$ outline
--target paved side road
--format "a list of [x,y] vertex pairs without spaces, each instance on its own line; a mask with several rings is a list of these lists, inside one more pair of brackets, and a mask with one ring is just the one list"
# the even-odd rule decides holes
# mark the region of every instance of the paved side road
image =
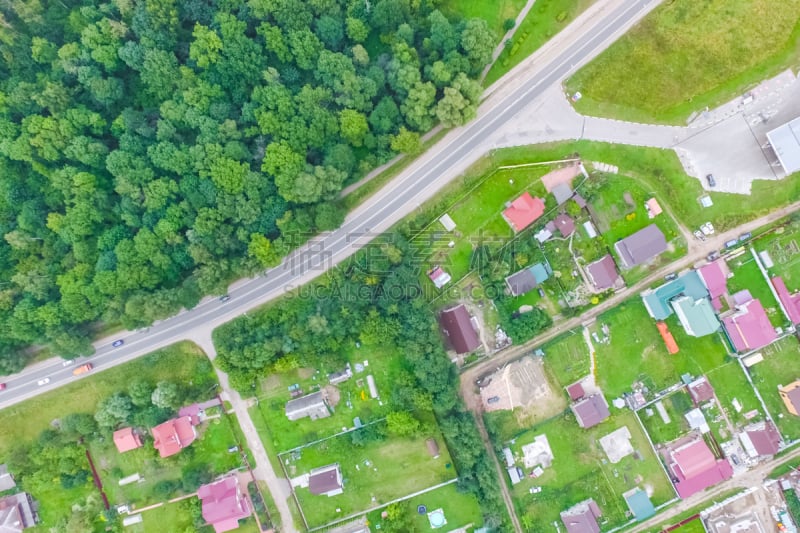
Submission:
[[[294,525],[292,515],[288,505],[290,491],[287,480],[276,475],[262,442],[248,411],[249,404],[239,393],[230,386],[227,374],[215,367],[222,391],[222,398],[230,402],[238,420],[248,446],[254,457],[255,461],[253,472],[257,480],[266,482],[279,513],[281,524],[278,530],[287,533],[299,533]],[[206,330],[194,336],[194,339],[212,361],[216,356],[216,351],[210,335]]]

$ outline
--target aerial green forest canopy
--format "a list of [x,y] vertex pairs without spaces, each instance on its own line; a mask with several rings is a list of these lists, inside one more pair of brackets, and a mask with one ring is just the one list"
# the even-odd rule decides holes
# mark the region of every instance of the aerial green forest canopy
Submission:
[[345,214],[335,200],[342,187],[398,152],[415,152],[421,134],[437,123],[452,127],[472,118],[482,89],[473,79],[490,59],[495,38],[484,20],[450,21],[435,8],[435,0],[111,0],[11,0],[0,4],[0,316],[0,374],[16,371],[25,363],[21,350],[30,345],[50,345],[58,355],[90,353],[90,324],[102,323],[138,327],[197,303],[203,294],[221,293],[232,278],[277,263],[288,250],[317,231],[337,227]]

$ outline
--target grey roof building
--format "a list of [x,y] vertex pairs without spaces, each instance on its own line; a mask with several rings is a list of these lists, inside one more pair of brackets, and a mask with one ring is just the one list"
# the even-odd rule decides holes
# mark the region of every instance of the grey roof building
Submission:
[[800,117],[799,117],[767,133],[767,138],[778,158],[784,170],[787,174],[791,174],[800,170]]
[[615,248],[624,266],[630,268],[647,262],[667,250],[667,244],[665,236],[655,224],[652,224],[615,243]]
[[321,390],[317,392],[291,400],[285,404],[285,413],[288,419],[294,421],[305,417],[309,417],[313,420],[330,416],[330,412],[325,397]]
[[0,491],[5,491],[14,488],[16,484],[11,474],[8,472],[7,465],[3,464],[0,464]]
[[0,498],[0,530],[4,533],[21,533],[23,530],[36,524],[37,519],[31,498],[28,494],[23,492]]

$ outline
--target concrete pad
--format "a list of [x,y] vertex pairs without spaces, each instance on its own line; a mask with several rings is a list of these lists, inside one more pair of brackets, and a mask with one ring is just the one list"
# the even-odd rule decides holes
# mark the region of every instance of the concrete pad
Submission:
[[631,434],[627,426],[623,426],[599,439],[600,444],[611,463],[617,463],[625,457],[634,453],[634,449],[630,441]]

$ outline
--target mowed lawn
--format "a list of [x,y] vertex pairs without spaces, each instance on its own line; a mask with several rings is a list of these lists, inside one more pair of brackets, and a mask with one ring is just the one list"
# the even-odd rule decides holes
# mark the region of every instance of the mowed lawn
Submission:
[[630,390],[633,382],[640,381],[655,392],[680,381],[681,374],[687,373],[698,376],[724,364],[728,355],[719,333],[697,339],[686,334],[674,315],[669,317],[666,322],[680,349],[678,354],[669,355],[662,339],[639,297],[634,297],[598,317],[596,329],[601,337],[600,324],[608,324],[610,331],[609,343],[595,343],[597,358],[596,376],[607,397],[615,397]]
[[[446,518],[448,531],[472,525],[473,528],[478,528],[483,524],[483,520],[478,500],[473,494],[458,491],[456,483],[453,483],[411,498],[400,503],[405,514],[412,517],[412,523],[415,531],[419,532],[430,531],[430,526],[427,514],[419,514],[417,510],[419,505],[424,505],[429,512],[441,508]],[[369,525],[382,525],[381,510],[376,510],[368,515]]]
[[113,394],[127,389],[133,377],[154,383],[166,379],[180,383],[190,383],[195,375],[212,373],[212,366],[199,347],[191,343],[184,342],[163,349],[131,362],[92,374],[83,379],[12,406],[0,410],[0,426],[8,428],[13,427],[13,432],[6,431],[0,432],[0,456],[8,452],[17,442],[33,440],[56,419],[72,413],[94,413],[99,401]]
[[[335,463],[340,465],[344,481],[344,493],[331,497],[313,495],[307,488],[295,488],[296,493],[310,527],[320,526],[336,519],[367,510],[373,507],[452,479],[457,476],[441,434],[437,433],[431,435],[422,435],[411,438],[389,437],[381,441],[371,441],[362,446],[354,446],[349,434],[330,439],[301,450],[299,459],[293,460],[287,455],[282,457],[290,461],[286,467],[291,477],[301,476],[313,469]],[[435,459],[429,455],[425,439],[430,436],[436,437],[440,450],[440,456]]]
[[658,7],[633,29],[568,80],[567,87],[571,92],[580,91],[584,96],[575,107],[583,113],[633,120],[681,123],[693,112],[722,102],[739,94],[749,86],[790,66],[800,64],[800,0],[732,0],[712,2],[702,2],[695,0],[673,0]]
[[[194,525],[190,501],[186,500],[161,506],[143,513],[143,522],[126,528],[125,531],[132,533],[179,532],[193,531],[197,533],[213,533],[214,529],[209,524],[198,529]],[[240,521],[237,533],[258,533],[259,529],[252,515],[249,519]]]
[[728,279],[728,288],[731,295],[741,290],[747,289],[755,299],[759,299],[767,313],[771,323],[775,326],[784,326],[788,324],[788,320],[781,310],[779,305],[755,260],[749,251],[727,263],[733,276]]
[[800,346],[795,338],[788,337],[761,350],[764,360],[748,369],[753,381],[772,416],[784,437],[793,440],[800,438],[800,418],[789,413],[779,395],[777,388],[781,385],[786,385],[800,378]]
[[[593,0],[537,0],[532,8],[516,30],[512,42],[504,48],[497,61],[490,70],[485,81],[486,86],[490,85],[538,49],[570,23],[581,13],[595,1]],[[483,2],[472,0],[472,4],[482,4],[487,7],[493,6],[493,2]]]
[[639,410],[638,414],[650,437],[653,442],[664,444],[672,441],[687,433],[690,429],[684,415],[694,407],[691,398],[683,388],[661,400],[670,422],[664,422],[654,404],[645,409]]
[[[512,446],[518,466],[523,466],[521,447],[533,441],[537,435],[546,435],[554,456],[552,465],[539,478],[529,478],[527,469],[525,479],[512,487],[512,495],[524,529],[528,531],[549,531],[552,523],[559,520],[559,513],[578,502],[591,497],[599,504],[606,522],[603,529],[610,529],[627,521],[626,513],[627,509],[622,493],[636,486],[649,486],[653,489],[652,501],[656,506],[671,499],[673,494],[671,486],[632,412],[627,410],[614,410],[612,417],[595,427],[587,430],[580,428],[571,413],[560,416],[538,425],[518,437]],[[627,426],[632,436],[631,443],[640,458],[630,455],[615,464],[610,463],[597,440],[622,426]],[[533,486],[542,486],[541,492],[532,495],[529,491]]]

